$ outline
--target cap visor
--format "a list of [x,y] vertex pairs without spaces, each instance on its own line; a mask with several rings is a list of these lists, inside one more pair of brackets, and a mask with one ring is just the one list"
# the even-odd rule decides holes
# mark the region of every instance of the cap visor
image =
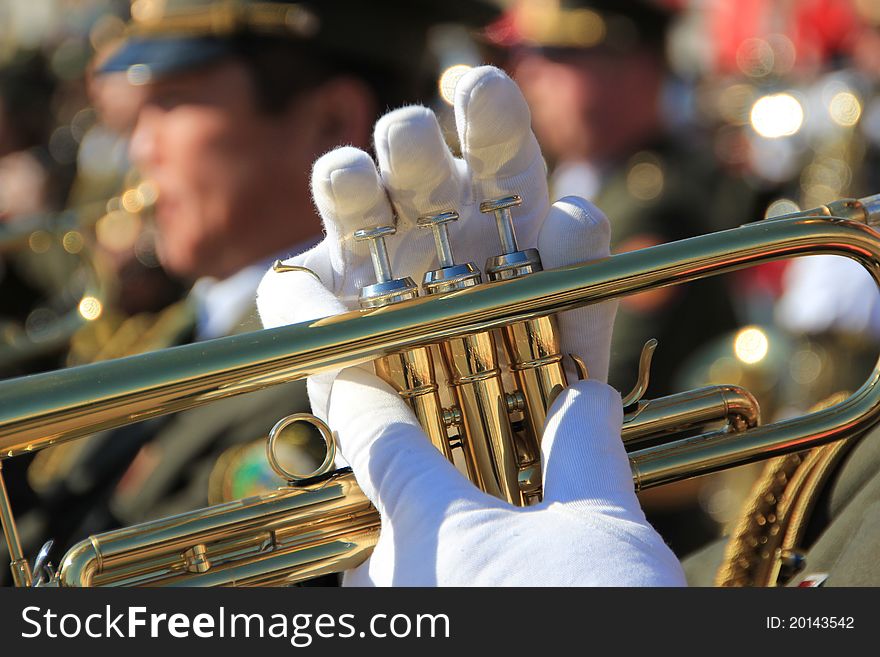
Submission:
[[135,66],[144,67],[143,76],[145,82],[160,77],[198,67],[230,53],[230,43],[214,38],[140,38],[129,38],[97,68],[97,73],[125,72]]

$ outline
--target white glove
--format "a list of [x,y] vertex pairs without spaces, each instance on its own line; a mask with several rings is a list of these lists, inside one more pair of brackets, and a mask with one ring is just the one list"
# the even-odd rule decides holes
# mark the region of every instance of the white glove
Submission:
[[848,258],[832,255],[818,255],[796,259],[787,267],[783,280],[783,292],[775,307],[776,320],[785,328],[794,333],[818,334],[828,331],[860,335],[873,339],[880,337],[880,298],[875,281],[867,270],[858,263]]
[[[539,506],[519,510],[480,492],[431,446],[408,407],[386,384],[360,368],[310,378],[308,386],[314,413],[329,420],[361,486],[384,518],[379,542],[370,560],[346,576],[346,584],[683,584],[677,560],[646,521],[634,494],[628,463],[620,439],[620,395],[597,380],[576,384],[553,404],[545,436],[545,501]],[[315,162],[312,190],[327,233],[324,242],[287,262],[313,270],[327,289],[306,273],[267,273],[258,292],[258,305],[265,327],[304,321],[356,307],[360,288],[375,282],[367,246],[352,239],[353,232],[364,227],[396,223],[398,234],[386,240],[394,275],[420,281],[424,271],[438,267],[432,234],[415,226],[418,216],[448,210],[457,210],[461,218],[449,228],[456,263],[475,262],[481,269],[486,257],[501,252],[493,218],[479,213],[480,201],[518,193],[524,203],[513,211],[521,249],[537,245],[546,269],[608,256],[610,228],[603,214],[582,199],[568,198],[549,206],[544,163],[532,131],[527,106],[515,84],[497,68],[474,69],[459,82],[455,95],[455,114],[463,159],[452,158],[431,110],[413,106],[389,113],[376,124],[375,142],[380,171],[366,153],[352,148],[338,148]],[[566,351],[583,356],[594,379],[606,379],[615,301],[567,312],[559,318]]]
[[[313,196],[324,223],[326,238],[313,249],[286,262],[313,270],[329,290],[349,309],[357,308],[360,288],[375,282],[368,246],[351,238],[356,230],[370,226],[396,224],[398,233],[386,239],[393,273],[398,279],[408,275],[420,284],[424,272],[438,267],[432,231],[416,227],[418,216],[454,209],[461,217],[448,229],[456,263],[474,262],[482,271],[486,257],[502,252],[493,216],[479,213],[479,202],[512,194],[521,195],[524,204],[512,209],[520,248],[538,248],[545,268],[549,269],[609,255],[610,228],[604,215],[591,204],[572,197],[549,206],[545,165],[531,127],[529,111],[518,88],[501,70],[482,66],[463,77],[455,89],[455,113],[463,159],[454,159],[445,143],[433,111],[414,105],[389,113],[376,123],[374,138],[380,170],[365,152],[347,146],[330,152],[315,162],[312,178]],[[567,349],[585,359],[591,378],[607,379],[610,338],[617,301],[567,312],[560,319],[561,329],[567,338]],[[267,327],[314,319],[326,311],[302,302],[306,297],[296,293],[299,276],[291,272],[276,274],[269,272],[257,294],[262,321]],[[314,413],[326,420],[326,397],[331,375],[308,383]]]

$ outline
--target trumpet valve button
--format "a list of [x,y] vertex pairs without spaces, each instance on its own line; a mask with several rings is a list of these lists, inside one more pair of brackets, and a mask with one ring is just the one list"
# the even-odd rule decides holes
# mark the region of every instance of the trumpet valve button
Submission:
[[459,219],[459,214],[453,210],[449,210],[433,214],[428,214],[420,216],[417,221],[418,227],[426,227],[441,226]]
[[504,254],[510,254],[518,251],[516,237],[510,208],[521,205],[523,199],[518,195],[511,195],[481,202],[480,207],[480,213],[494,213],[496,225]]
[[376,277],[378,283],[383,283],[392,280],[393,276],[391,269],[390,261],[384,237],[397,233],[395,226],[385,225],[371,228],[360,229],[354,232],[354,237],[355,241],[362,242],[367,242],[369,247]]
[[522,197],[515,194],[481,202],[480,207],[480,212],[485,213],[494,212],[503,209],[518,206],[522,204]]
[[458,220],[459,214],[451,210],[434,214],[424,215],[418,218],[417,223],[420,228],[431,229],[434,235],[434,240],[440,268],[426,272],[423,278],[423,288],[428,295],[458,290],[474,286],[481,282],[480,270],[473,263],[461,264],[455,263],[450,244],[447,224]]
[[358,241],[375,240],[379,238],[383,238],[388,235],[392,235],[396,233],[396,228],[391,225],[383,225],[370,228],[358,229],[354,234],[354,239]]
[[420,216],[417,221],[417,225],[421,228],[431,229],[434,235],[435,245],[440,265],[443,268],[451,267],[455,265],[448,234],[448,223],[459,220],[459,214],[454,211],[445,211],[435,214]]
[[412,280],[408,277],[398,279],[394,278],[385,241],[385,236],[396,234],[396,227],[389,225],[384,225],[370,228],[358,229],[353,235],[355,240],[361,242],[367,242],[370,252],[376,279],[376,283],[362,288],[359,298],[359,303],[362,308],[376,308],[418,297],[418,288]]

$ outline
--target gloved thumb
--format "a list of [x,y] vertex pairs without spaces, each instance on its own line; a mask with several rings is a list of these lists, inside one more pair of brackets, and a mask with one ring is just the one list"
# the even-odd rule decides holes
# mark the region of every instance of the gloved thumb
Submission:
[[[566,197],[553,204],[540,230],[538,244],[544,268],[551,269],[590,261],[609,256],[611,231],[609,222],[604,213],[586,200],[576,197]],[[609,368],[611,335],[618,304],[616,299],[575,309],[558,315],[558,323],[568,352],[577,354],[586,362],[590,378],[606,382]],[[577,378],[567,358],[566,369],[569,380]]]
[[608,385],[595,380],[578,381],[560,393],[549,410],[542,445],[545,466],[544,473],[544,502],[560,502],[576,507],[587,507],[607,513],[643,520],[644,516],[635,494],[631,470],[621,437],[623,412],[619,393]]

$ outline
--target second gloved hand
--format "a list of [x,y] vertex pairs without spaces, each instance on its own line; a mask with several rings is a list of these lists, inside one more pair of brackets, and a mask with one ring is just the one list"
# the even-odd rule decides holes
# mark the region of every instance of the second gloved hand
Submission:
[[619,394],[601,381],[580,381],[564,391],[550,408],[543,444],[544,502],[532,507],[517,508],[479,491],[430,444],[407,406],[394,391],[369,374],[355,368],[342,371],[334,385],[330,406],[330,422],[363,490],[378,508],[382,517],[380,540],[368,562],[345,574],[345,585],[466,586],[684,586],[684,577],[676,557],[647,522],[634,493],[630,469],[620,437],[622,414]]

